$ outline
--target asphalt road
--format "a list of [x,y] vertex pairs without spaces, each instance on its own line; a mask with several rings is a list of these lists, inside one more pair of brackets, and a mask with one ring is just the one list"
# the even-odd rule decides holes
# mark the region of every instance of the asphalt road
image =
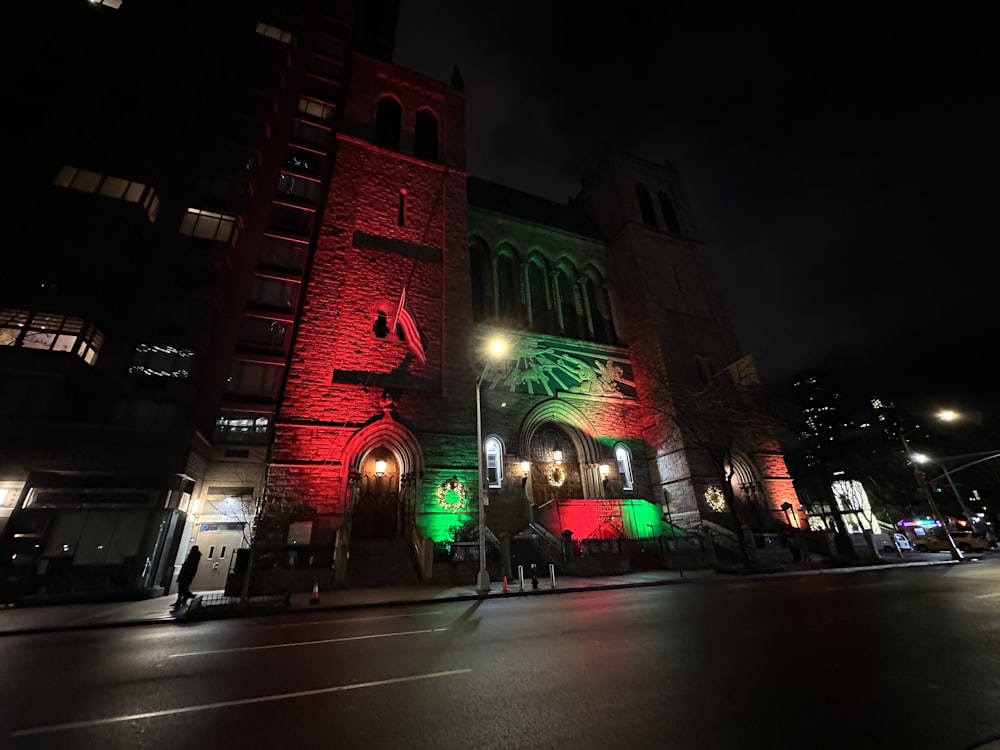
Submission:
[[630,748],[972,748],[1000,736],[1000,557],[956,565],[847,574],[729,579],[683,585],[172,625],[0,638],[0,747],[12,750],[35,748],[270,748]]

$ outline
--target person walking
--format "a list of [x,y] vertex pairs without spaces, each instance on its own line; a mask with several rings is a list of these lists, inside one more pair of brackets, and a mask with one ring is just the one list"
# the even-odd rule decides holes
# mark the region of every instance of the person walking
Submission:
[[198,545],[193,545],[181,568],[177,578],[178,588],[178,598],[174,603],[174,607],[178,607],[184,604],[195,595],[190,591],[190,587],[195,577],[200,559],[201,555]]

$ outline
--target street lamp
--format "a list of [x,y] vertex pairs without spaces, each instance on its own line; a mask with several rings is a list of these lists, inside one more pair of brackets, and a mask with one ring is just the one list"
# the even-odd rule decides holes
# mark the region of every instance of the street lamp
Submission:
[[490,583],[489,574],[486,566],[485,521],[486,490],[484,482],[481,391],[482,382],[491,363],[491,359],[497,359],[506,352],[507,344],[503,339],[496,338],[491,340],[487,349],[488,360],[478,375],[476,382],[476,417],[478,489],[479,535],[479,559],[480,563],[477,581],[477,593],[484,595],[490,592]]
[[912,457],[917,463],[934,463],[941,469],[950,486],[963,513],[967,519],[970,518],[969,511],[954,482],[950,474],[942,462],[934,460],[922,453],[915,453]]
[[[932,494],[928,488],[925,481],[918,481],[926,497],[929,506],[933,515],[940,524],[949,543],[951,556],[953,560],[962,560],[964,556],[962,552],[958,548],[952,536],[947,527],[946,520],[941,514],[937,507]],[[899,436],[902,442],[907,456],[911,463],[919,462],[915,454],[911,453],[910,446],[901,430]]]

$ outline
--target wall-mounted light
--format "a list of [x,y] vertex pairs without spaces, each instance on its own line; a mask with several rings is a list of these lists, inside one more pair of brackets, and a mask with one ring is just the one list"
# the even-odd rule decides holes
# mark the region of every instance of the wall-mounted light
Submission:
[[557,464],[561,464],[563,457],[562,451],[557,449],[553,451],[553,461]]
[[523,460],[520,464],[522,472],[522,487],[526,486],[526,483],[528,479],[531,467],[531,462],[527,460]]
[[608,464],[601,464],[599,467],[600,476],[604,479],[607,479],[610,471],[610,468]]
[[383,459],[378,459],[375,463],[375,475],[380,478],[384,476],[386,472],[387,468],[387,461]]

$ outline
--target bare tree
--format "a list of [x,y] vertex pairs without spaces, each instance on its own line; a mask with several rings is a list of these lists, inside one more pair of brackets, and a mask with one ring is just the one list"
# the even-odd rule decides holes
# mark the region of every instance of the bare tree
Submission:
[[[655,420],[674,429],[668,429],[667,450],[694,449],[706,459],[712,473],[718,480],[735,529],[740,531],[745,525],[738,508],[732,481],[736,471],[736,457],[740,451],[753,455],[764,448],[775,449],[777,443],[760,384],[752,359],[748,354],[698,384],[672,382],[662,369],[646,369],[642,372],[654,393],[644,402]],[[741,552],[746,563],[752,559],[745,534],[738,533]]]

